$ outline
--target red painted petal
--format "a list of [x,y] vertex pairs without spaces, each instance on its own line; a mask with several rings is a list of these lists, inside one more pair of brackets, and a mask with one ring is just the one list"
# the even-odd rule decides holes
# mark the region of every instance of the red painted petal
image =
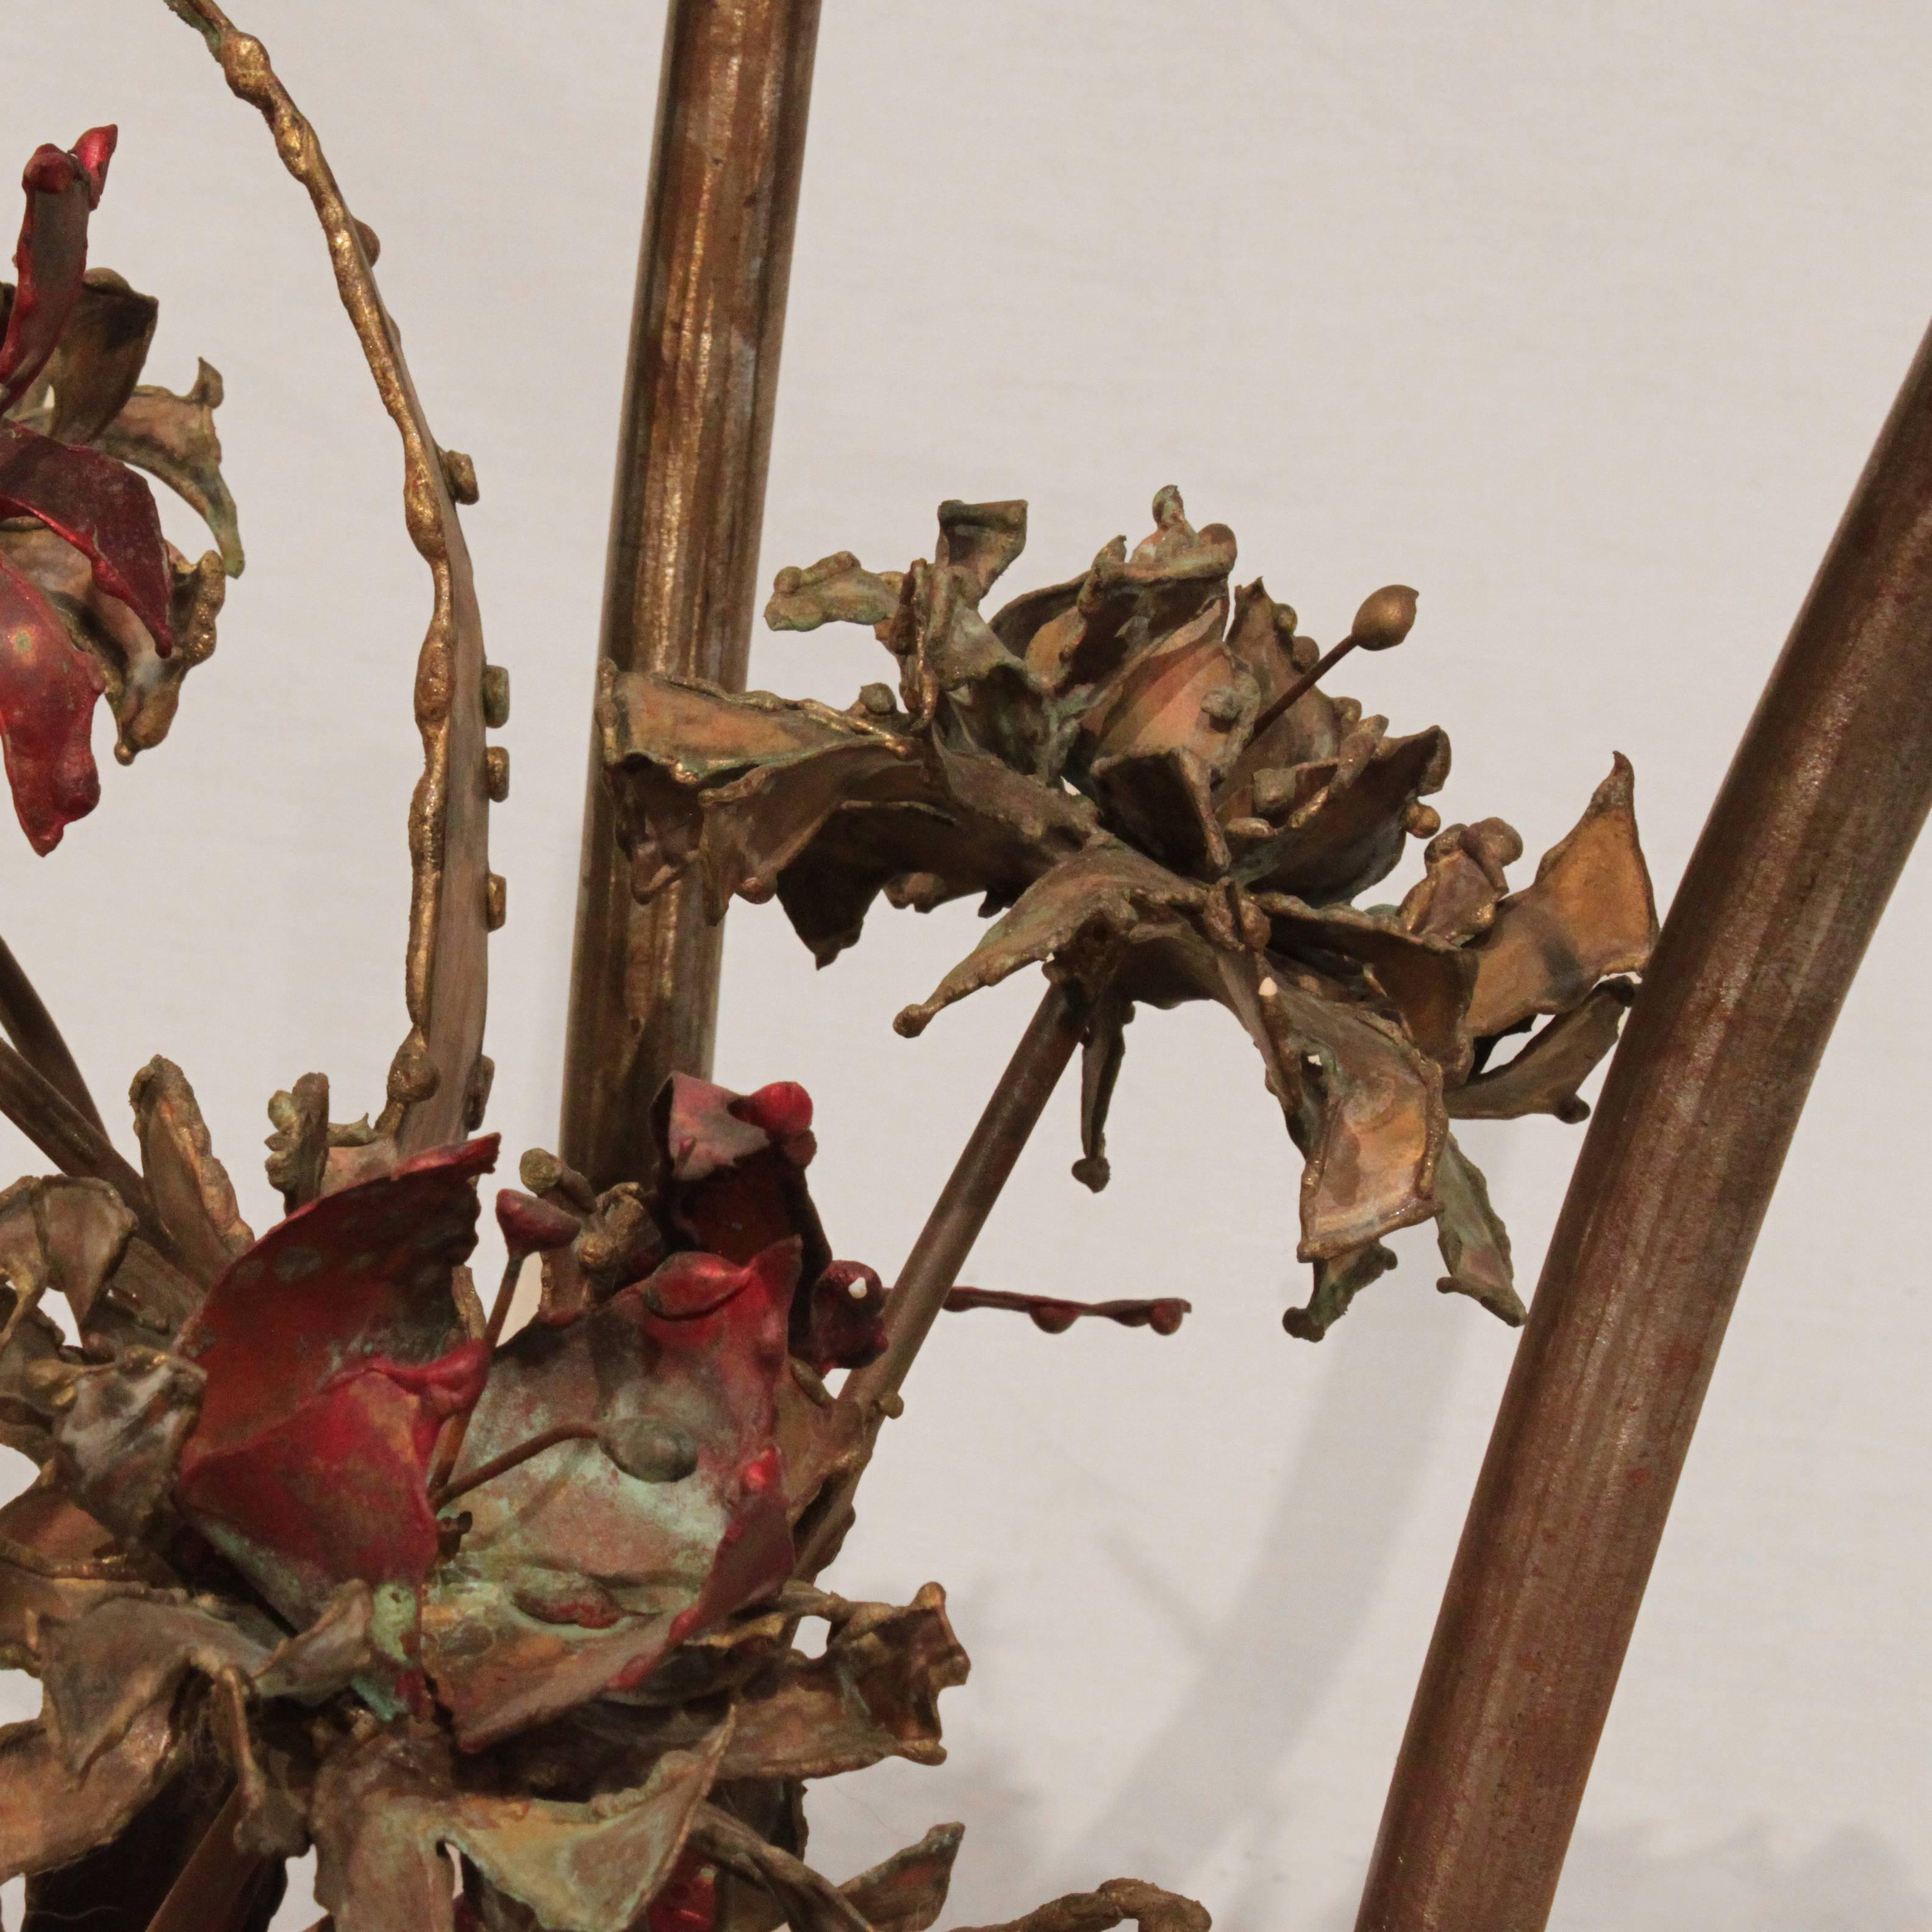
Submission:
[[687,1850],[648,1909],[644,1918],[645,1932],[714,1932],[718,1922],[718,1894],[716,1868],[697,1852]]
[[0,724],[7,772],[19,820],[35,852],[45,855],[59,843],[65,826],[91,812],[98,802],[100,786],[90,745],[92,711],[105,682],[94,658],[75,646],[57,612],[35,584],[0,556]]
[[499,1226],[508,1247],[521,1253],[545,1252],[568,1246],[583,1229],[583,1219],[537,1197],[515,1189],[502,1189],[496,1195],[495,1210]]
[[883,1316],[887,1292],[875,1270],[862,1264],[834,1261],[811,1288],[806,1324],[794,1323],[793,1348],[822,1376],[834,1368],[856,1368],[866,1366],[884,1354],[887,1342]]
[[320,1393],[254,1437],[213,1450],[195,1438],[184,1452],[176,1486],[176,1500],[187,1517],[256,1583],[275,1607],[298,1622],[312,1618],[333,1589],[350,1580],[419,1587],[440,1555],[439,1531],[425,1488],[430,1457],[443,1419],[474,1402],[487,1374],[488,1351],[481,1342],[466,1342],[437,1362],[410,1366],[375,1360],[347,1368]]
[[813,1122],[813,1104],[807,1090],[797,1083],[779,1081],[729,1102],[729,1112],[736,1118],[758,1126],[774,1141],[782,1143],[808,1134]]
[[146,481],[124,465],[95,451],[63,444],[14,423],[0,423],[0,516],[27,516],[44,524],[87,556],[99,589],[127,604],[150,632],[160,656],[168,656],[172,647],[170,611],[172,580],[155,503]]
[[59,340],[80,294],[86,261],[88,215],[98,201],[116,135],[113,128],[89,130],[72,154],[47,143],[29,159],[22,182],[27,200],[14,260],[18,281],[4,340],[0,340],[0,412],[10,407],[32,383]]
[[499,1140],[494,1136],[430,1150],[380,1176],[310,1202],[271,1229],[226,1270],[182,1335],[179,1348],[208,1376],[200,1418],[184,1460],[223,1452],[259,1437],[328,1388],[345,1371],[381,1361],[392,1378],[406,1371],[394,1365],[438,1366],[466,1339],[451,1285],[452,1271],[472,1250],[478,1208],[475,1182],[494,1165]]

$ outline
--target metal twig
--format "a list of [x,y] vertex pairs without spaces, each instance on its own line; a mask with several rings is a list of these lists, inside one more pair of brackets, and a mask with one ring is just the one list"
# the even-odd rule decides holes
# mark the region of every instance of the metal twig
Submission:
[[104,1123],[86,1084],[58,1029],[10,946],[0,939],[0,1026],[25,1059],[92,1125],[104,1130]]

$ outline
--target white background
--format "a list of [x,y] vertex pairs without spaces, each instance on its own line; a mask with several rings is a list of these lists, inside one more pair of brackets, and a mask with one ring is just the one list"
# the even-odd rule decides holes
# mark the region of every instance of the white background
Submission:
[[[941,497],[1024,495],[1034,504],[1015,588],[1066,577],[1117,531],[1137,539],[1160,484],[1177,482],[1315,635],[1332,640],[1368,590],[1390,579],[1422,592],[1420,622],[1401,652],[1355,661],[1341,686],[1398,728],[1449,729],[1445,816],[1502,813],[1533,856],[1575,818],[1614,748],[1631,755],[1659,889],[1666,895],[1932,305],[1932,22],[1895,6],[830,0],[820,42],[761,572],[849,546],[876,567],[928,550]],[[1472,1306],[1434,1293],[1426,1235],[1318,1348],[1276,1324],[1303,1297],[1293,1262],[1296,1166],[1246,1044],[1220,1010],[1144,1015],[1130,1036],[1110,1191],[1090,1198],[1066,1173],[1076,1150],[1070,1088],[1060,1096],[973,1260],[970,1278],[1106,1296],[1179,1292],[1198,1310],[1180,1335],[1082,1328],[1058,1339],[991,1315],[944,1327],[891,1432],[836,1582],[899,1600],[929,1576],[950,1590],[972,1682],[947,1694],[951,1758],[936,1772],[894,1766],[819,1789],[814,1858],[842,1878],[942,1818],[968,1822],[954,1920],[1007,1916],[1121,1872],[1198,1893],[1225,1927],[1342,1932],[1514,1338]],[[40,980],[104,1096],[158,1049],[196,1085],[258,1227],[272,1217],[258,1162],[267,1095],[309,1067],[332,1076],[339,1112],[377,1105],[404,1023],[404,812],[418,766],[410,676],[428,602],[404,533],[396,442],[335,302],[324,250],[263,128],[159,0],[8,0],[5,100],[10,153],[116,119],[122,130],[94,259],[164,298],[152,379],[184,386],[198,352],[227,379],[220,421],[250,560],[171,740],[130,772],[106,760],[106,800],[50,861],[0,837],[4,931]],[[1912,1217],[1920,1210],[1926,1129],[1928,872],[1909,870],[1817,1082],[1720,1365],[1604,1742],[1556,1922],[1576,1932],[1922,1932],[1932,1925],[1932,1754],[1926,1748],[1931,1315]],[[583,766],[616,415],[660,44],[662,8],[637,0],[239,0],[385,246],[380,274],[440,440],[475,454],[482,504],[468,514],[492,652],[515,679],[513,788],[494,850],[510,922],[491,944],[498,1078],[490,1122],[514,1153],[554,1139]],[[824,1150],[814,1178],[837,1249],[891,1274],[962,1142],[1035,994],[1023,983],[950,1012],[922,1042],[891,1032],[894,1010],[924,994],[976,929],[968,909],[923,919],[880,910],[862,946],[820,976],[774,907],[730,916],[718,1073],[745,1087],[801,1078],[818,1096]],[[1547,1120],[1471,1132],[1532,1283],[1578,1137]],[[884,662],[864,633],[760,638],[754,682],[844,703]],[[0,1168],[39,1164],[9,1132]]]

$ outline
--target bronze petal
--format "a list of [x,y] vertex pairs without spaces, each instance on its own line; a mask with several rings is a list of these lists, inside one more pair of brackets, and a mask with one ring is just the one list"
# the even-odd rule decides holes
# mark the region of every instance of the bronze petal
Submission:
[[236,508],[220,472],[221,448],[213,416],[224,399],[220,374],[205,360],[200,360],[196,381],[184,394],[151,385],[136,387],[116,417],[92,439],[97,448],[158,478],[197,512],[214,538],[225,574],[238,577],[245,564]]
[[992,586],[1023,550],[1026,540],[1028,504],[1019,499],[972,504],[950,499],[938,506],[940,537],[934,560],[951,572],[963,596],[976,610]]
[[43,379],[52,392],[52,414],[45,426],[48,434],[63,442],[86,443],[94,441],[134,394],[157,323],[158,304],[153,298],[138,293],[112,270],[87,270],[78,300],[44,368]]
[[719,1768],[722,1778],[822,1778],[863,1768],[892,1756],[928,1766],[944,1761],[937,1700],[940,1690],[965,1682],[970,1663],[946,1616],[944,1592],[929,1582],[903,1608],[877,1604],[838,1604],[830,1613],[830,1630],[822,1655],[813,1658],[790,1652],[769,1678],[748,1688],[737,1700],[733,1738]]
[[1659,926],[1649,878],[1640,844],[1634,808],[1634,772],[1620,753],[1575,828],[1542,857],[1532,886],[1502,902],[1488,935],[1474,949],[1480,969],[1469,1016],[1470,1030],[1478,1036],[1498,1034],[1532,1014],[1562,1012],[1579,1004],[1599,980],[1610,974],[1642,970],[1655,942]]
[[1140,925],[1165,913],[1198,907],[1204,889],[1172,873],[1116,839],[1102,836],[1032,885],[964,961],[947,974],[928,1000],[904,1009],[893,1022],[902,1036],[916,1036],[944,1007],[1022,968],[1066,952],[1081,941],[1103,945],[1126,937]]
[[1577,1096],[1577,1090],[1600,1060],[1615,1046],[1624,1016],[1636,996],[1636,986],[1628,980],[1613,980],[1596,987],[1580,1005],[1552,1018],[1507,1064],[1484,1072],[1447,1096],[1448,1112],[1454,1118],[1510,1118],[1544,1112],[1573,1125],[1588,1117],[1588,1106]]
[[103,1754],[79,1774],[70,1771],[40,1724],[32,1721],[0,1728],[0,1880],[64,1865],[119,1833],[170,1778],[179,1754],[168,1708],[158,1704],[140,1714],[117,1747]]
[[1438,1246],[1448,1274],[1437,1283],[1440,1292],[1468,1294],[1511,1328],[1522,1325],[1527,1311],[1516,1290],[1508,1232],[1491,1205],[1484,1176],[1449,1135],[1437,1171],[1437,1190],[1441,1204],[1438,1220]]
[[98,1297],[119,1266],[135,1226],[135,1217],[110,1184],[94,1179],[57,1176],[25,1178],[0,1191],[0,1271],[18,1293],[36,1300],[50,1288],[64,1292],[79,1324],[88,1322]]
[[454,1932],[453,1874],[443,1846],[460,1852],[495,1889],[530,1908],[544,1925],[579,1932],[628,1932],[675,1863],[696,1809],[710,1787],[728,1733],[722,1726],[698,1750],[666,1753],[641,1786],[585,1804],[458,1790],[446,1738],[430,1730],[392,1730],[346,1745],[325,1762],[317,1782],[313,1825],[317,1853],[316,1897],[332,1915],[336,1932]]
[[130,1090],[144,1172],[163,1226],[179,1246],[183,1258],[205,1286],[214,1282],[232,1261],[253,1244],[255,1235],[241,1217],[232,1184],[217,1156],[191,1087],[178,1066],[158,1055],[136,1075]]
[[1346,1311],[1356,1295],[1398,1265],[1394,1252],[1378,1242],[1372,1242],[1330,1260],[1317,1260],[1313,1265],[1314,1286],[1307,1305],[1284,1312],[1282,1325],[1289,1335],[1308,1342],[1318,1342]]
[[852,553],[841,551],[806,567],[788,567],[778,572],[764,614],[766,626],[775,630],[808,632],[832,621],[878,626],[890,621],[898,605],[903,575],[897,572],[875,574],[865,569]]
[[[949,1822],[934,1826],[922,1838],[838,1888],[873,1932],[926,1932],[944,1910],[952,1868],[964,1835],[963,1825]],[[787,1922],[782,1906],[768,1897],[747,1900],[731,1919],[733,1932],[772,1932]]]
[[1471,825],[1450,825],[1431,838],[1425,849],[1426,878],[1406,894],[1401,904],[1402,921],[1412,932],[1461,943],[1487,931],[1493,922],[1496,907],[1507,890],[1504,868],[1522,856],[1521,836],[1504,820],[1492,817]]
[[1106,1932],[1131,1917],[1143,1932],[1210,1932],[1211,1921],[1207,1911],[1198,1903],[1138,1880],[1116,1878],[1092,1892],[1066,1895],[1038,1908],[1020,1918],[994,1927],[962,1928],[962,1932]]

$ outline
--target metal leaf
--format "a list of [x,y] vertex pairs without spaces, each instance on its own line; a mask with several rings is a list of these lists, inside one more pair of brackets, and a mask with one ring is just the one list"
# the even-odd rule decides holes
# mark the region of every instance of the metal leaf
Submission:
[[22,179],[26,203],[14,259],[18,278],[0,341],[0,412],[11,408],[38,376],[59,340],[80,297],[86,262],[88,215],[100,200],[117,134],[112,126],[88,130],[70,152],[45,143],[29,158]]
[[785,1372],[785,1328],[796,1267],[796,1246],[785,1243],[740,1270],[714,1258],[682,1255],[564,1329],[525,1328],[500,1350],[470,1427],[457,1478],[562,1423],[591,1422],[610,1432],[636,1421],[679,1428],[697,1448],[697,1468],[680,1480],[654,1482],[626,1474],[595,1442],[558,1443],[461,1498],[471,1523],[459,1552],[435,1574],[424,1596],[424,1658],[466,1748],[473,1748],[605,1692],[643,1684],[668,1648],[782,1584],[793,1560],[775,1430],[776,1382]]
[[453,1873],[444,1848],[461,1853],[495,1889],[528,1906],[551,1932],[628,1932],[676,1863],[695,1810],[709,1789],[727,1736],[721,1729],[698,1751],[668,1753],[640,1787],[584,1804],[464,1790],[456,1783],[448,1743],[439,1732],[394,1729],[346,1745],[324,1763],[317,1783],[313,1823],[317,1856],[316,1894],[341,1932],[454,1932]]
[[1508,1234],[1490,1201],[1486,1183],[1480,1169],[1463,1154],[1452,1135],[1446,1138],[1437,1172],[1438,1244],[1448,1274],[1437,1283],[1439,1291],[1468,1295],[1510,1327],[1520,1327],[1528,1312],[1515,1288]]
[[92,657],[74,645],[63,619],[32,578],[10,556],[11,541],[0,542],[0,736],[4,736],[6,770],[16,816],[34,850],[44,856],[58,844],[66,826],[92,811],[98,802],[100,786],[90,745],[92,711],[106,682]]
[[121,1832],[172,1775],[178,1760],[178,1741],[171,1715],[165,1707],[154,1706],[140,1716],[117,1747],[101,1754],[80,1775],[69,1771],[40,1723],[30,1722],[0,1728],[0,1880],[66,1864]]
[[163,1226],[179,1247],[183,1258],[205,1284],[212,1283],[255,1240],[253,1232],[241,1217],[233,1186],[213,1147],[192,1088],[178,1066],[158,1055],[136,1075],[130,1090],[144,1174]]
[[1628,980],[1612,980],[1597,987],[1579,1005],[1550,1020],[1508,1063],[1484,1072],[1445,1097],[1448,1112],[1454,1118],[1510,1118],[1544,1112],[1573,1125],[1588,1117],[1589,1107],[1576,1096],[1579,1087],[1616,1045],[1624,1016],[1636,998],[1636,987]]
[[44,370],[44,382],[51,397],[46,421],[39,425],[59,442],[93,444],[134,394],[152,341],[159,311],[154,298],[136,292],[111,269],[88,269],[78,298]]
[[1066,1895],[1003,1925],[962,1929],[962,1932],[1106,1932],[1131,1917],[1143,1932],[1208,1932],[1212,1921],[1200,1904],[1138,1880],[1118,1879],[1109,1881],[1093,1892]]
[[1502,901],[1490,932],[1474,949],[1479,970],[1469,1015],[1470,1030],[1478,1036],[1498,1034],[1532,1015],[1564,1012],[1580,1004],[1601,979],[1612,974],[1642,970],[1659,930],[1654,898],[1638,836],[1634,807],[1634,773],[1628,760],[1619,754],[1576,826],[1541,859],[1532,886]]
[[204,359],[198,361],[196,381],[184,394],[152,385],[135,387],[117,412],[91,440],[103,452],[158,478],[200,514],[216,540],[223,569],[230,577],[240,575],[245,563],[236,507],[220,472],[221,448],[213,416],[224,400],[224,386],[219,372]]

